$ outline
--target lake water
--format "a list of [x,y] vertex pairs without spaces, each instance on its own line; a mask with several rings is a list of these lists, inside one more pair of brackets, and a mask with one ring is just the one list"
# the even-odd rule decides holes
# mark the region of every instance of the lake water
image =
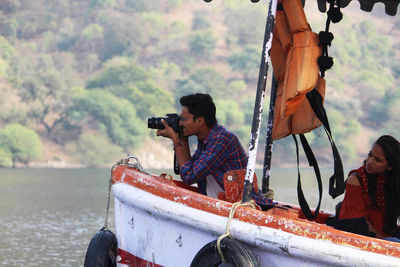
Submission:
[[[0,169],[0,266],[83,266],[84,259],[87,247],[91,238],[104,224],[110,170],[102,169]],[[275,200],[297,204],[297,171],[289,170],[276,170],[271,173],[270,187],[275,191]],[[316,206],[318,198],[318,190],[311,170],[302,170],[302,182],[304,194],[309,202],[311,209]],[[330,173],[326,171],[322,171],[324,183],[324,193],[321,208],[326,211],[333,211],[335,205],[341,198],[333,200],[328,196],[328,180]],[[109,220],[110,229],[114,232],[113,200],[110,207]],[[256,173],[261,178],[261,170]],[[153,173],[161,173],[161,171],[154,171]]]

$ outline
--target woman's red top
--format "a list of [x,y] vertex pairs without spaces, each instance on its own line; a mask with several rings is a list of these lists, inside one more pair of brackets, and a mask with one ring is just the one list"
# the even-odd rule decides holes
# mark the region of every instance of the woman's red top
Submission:
[[346,184],[346,189],[344,199],[340,208],[339,219],[359,218],[365,216],[367,220],[373,225],[378,232],[384,236],[388,236],[383,232],[384,218],[385,207],[384,192],[384,186],[385,176],[381,176],[377,177],[377,185],[375,193],[376,205],[377,206],[373,205],[368,194],[368,182],[366,174],[365,167],[363,166],[358,169],[350,172],[349,176],[354,173],[358,174],[361,179],[362,184],[359,186],[351,184]]

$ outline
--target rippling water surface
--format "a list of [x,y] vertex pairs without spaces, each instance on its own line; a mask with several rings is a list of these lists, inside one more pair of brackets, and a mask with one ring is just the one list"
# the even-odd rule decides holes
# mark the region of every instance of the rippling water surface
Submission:
[[[0,266],[82,266],[87,246],[91,238],[104,224],[106,209],[109,170],[86,170],[22,169],[13,170],[0,168]],[[113,210],[111,208],[110,225],[113,226]]]
[[[0,169],[0,266],[83,266],[84,259],[87,247],[92,236],[104,225],[108,187],[108,181],[110,170],[100,169]],[[275,199],[291,203],[297,203],[296,185],[297,181],[297,172],[290,170],[279,170],[272,172],[270,185],[275,192]],[[302,171],[302,181],[304,193],[309,202],[311,208],[315,207],[318,197],[316,184],[311,171]],[[330,173],[324,172],[324,196],[321,209],[332,211],[334,206],[339,200],[331,200],[327,193],[327,179]],[[114,211],[112,200],[109,216],[109,225],[111,230],[115,232],[113,215]],[[256,173],[261,177],[261,172]]]

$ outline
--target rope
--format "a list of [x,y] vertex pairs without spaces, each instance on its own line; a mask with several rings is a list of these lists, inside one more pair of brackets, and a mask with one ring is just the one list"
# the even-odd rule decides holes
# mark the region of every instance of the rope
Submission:
[[[117,163],[112,166],[110,175],[109,179],[108,192],[106,207],[106,211],[105,220],[104,229],[108,229],[108,216],[110,204],[110,200],[112,181],[112,171],[116,165],[123,165],[131,168],[135,168],[142,172],[147,174],[143,169],[141,165],[140,164],[139,159],[135,156],[128,156],[127,158],[119,160]],[[132,157],[133,158],[138,162],[135,164],[133,164],[129,163],[129,161]]]
[[111,171],[109,179],[108,194],[106,207],[106,211],[105,220],[104,229],[108,229],[108,216],[110,204],[111,187],[112,183],[112,171],[115,165],[113,165],[111,169]]
[[268,189],[268,192],[264,193],[263,195],[267,198],[273,200],[274,198],[274,190],[272,189]]
[[222,239],[226,237],[230,237],[231,238],[230,230],[230,226],[233,219],[235,213],[238,207],[243,206],[250,206],[255,209],[256,207],[254,200],[250,200],[249,202],[243,203],[242,202],[242,201],[234,203],[231,208],[227,224],[225,233],[220,236],[217,240],[217,248],[223,262],[225,263],[226,261],[221,249],[221,243]]

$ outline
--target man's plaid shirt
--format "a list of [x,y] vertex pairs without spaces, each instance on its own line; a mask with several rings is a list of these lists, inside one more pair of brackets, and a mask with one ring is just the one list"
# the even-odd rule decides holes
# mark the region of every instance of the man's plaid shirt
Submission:
[[[184,182],[188,184],[197,183],[201,193],[205,194],[206,190],[206,177],[211,174],[223,188],[223,177],[225,172],[232,170],[245,169],[247,164],[247,156],[236,135],[228,131],[222,126],[215,124],[212,128],[210,132],[204,140],[198,140],[197,148],[189,161],[185,162],[181,168],[181,177]],[[252,198],[259,204],[269,205],[271,201],[260,194],[255,194],[254,189],[251,194]]]

